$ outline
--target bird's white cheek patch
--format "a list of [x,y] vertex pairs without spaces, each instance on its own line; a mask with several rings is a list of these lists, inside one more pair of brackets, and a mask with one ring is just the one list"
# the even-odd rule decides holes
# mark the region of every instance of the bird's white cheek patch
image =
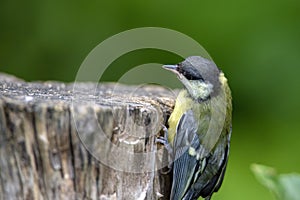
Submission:
[[195,99],[206,99],[213,91],[213,85],[209,82],[208,81],[204,82],[197,80],[188,80],[183,76],[180,73],[179,77],[181,81],[188,91],[191,96]]
[[202,99],[206,99],[213,91],[213,85],[209,82],[192,81],[191,82],[191,88],[192,88],[189,92],[191,93],[193,97],[196,97],[196,99],[200,98]]
[[212,84],[208,82],[209,83],[200,83],[199,86],[200,90],[199,88],[200,96],[207,98],[205,97],[208,97],[213,91],[213,86]]

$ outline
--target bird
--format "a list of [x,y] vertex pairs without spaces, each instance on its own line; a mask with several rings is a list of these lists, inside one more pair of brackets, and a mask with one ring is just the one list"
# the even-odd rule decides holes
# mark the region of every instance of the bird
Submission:
[[164,68],[176,74],[178,78],[184,87],[178,94],[173,111],[168,120],[168,129],[165,130],[165,136],[161,140],[167,147],[172,159],[172,176],[173,176],[170,200],[195,200],[201,197],[206,200],[210,200],[213,194],[218,191],[223,181],[228,160],[232,127],[232,97],[228,82],[224,74],[216,65],[212,60],[199,56],[190,56],[180,63],[173,65],[163,65]]

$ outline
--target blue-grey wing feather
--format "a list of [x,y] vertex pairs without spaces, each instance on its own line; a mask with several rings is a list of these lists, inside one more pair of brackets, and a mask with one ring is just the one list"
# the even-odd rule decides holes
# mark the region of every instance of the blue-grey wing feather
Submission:
[[[230,132],[227,137],[221,138],[219,143],[220,147],[215,149],[213,152],[203,153],[207,151],[201,144],[201,134],[197,134],[198,128],[198,124],[194,117],[193,113],[190,109],[181,118],[177,126],[177,133],[174,139],[174,147],[173,179],[171,195],[171,200],[192,200],[196,199],[200,196],[204,197],[208,199],[211,197],[212,193],[218,190],[222,182],[224,175],[228,158]],[[191,146],[200,156],[192,156],[189,151]]]
[[192,181],[188,180],[191,178],[190,173],[193,173],[198,164],[196,159],[191,159],[191,156],[189,154],[189,148],[192,147],[196,149],[199,145],[199,140],[197,134],[197,124],[194,118],[192,111],[187,111],[181,118],[177,126],[177,133],[174,139],[174,150],[173,177],[173,182],[172,186],[171,199],[181,199],[186,191],[185,190],[188,183]]

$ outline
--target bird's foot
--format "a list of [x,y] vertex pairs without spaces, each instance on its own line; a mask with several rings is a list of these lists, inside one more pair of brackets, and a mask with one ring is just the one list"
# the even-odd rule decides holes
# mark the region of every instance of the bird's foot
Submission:
[[160,143],[163,144],[168,153],[168,159],[169,163],[168,166],[169,170],[163,173],[165,173],[165,174],[169,173],[172,167],[173,157],[173,150],[169,142],[168,141],[168,130],[165,125],[162,125],[164,133],[164,136],[162,137],[157,137],[156,139],[156,143]]
[[171,156],[173,154],[173,150],[169,142],[168,141],[168,130],[165,125],[162,125],[164,133],[164,136],[162,137],[157,137],[156,139],[156,143],[160,143],[163,144],[166,149]]

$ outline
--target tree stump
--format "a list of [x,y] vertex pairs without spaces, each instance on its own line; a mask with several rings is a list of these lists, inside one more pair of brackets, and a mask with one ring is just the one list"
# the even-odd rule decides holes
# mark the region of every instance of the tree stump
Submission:
[[163,146],[155,142],[156,137],[163,134],[161,130],[172,111],[175,101],[175,95],[167,89],[157,86],[131,86],[109,83],[77,83],[45,82],[27,82],[6,74],[0,74],[0,199],[37,199],[102,199],[133,199],[169,199],[171,180],[171,173],[161,173],[167,170],[168,161],[166,152]]

